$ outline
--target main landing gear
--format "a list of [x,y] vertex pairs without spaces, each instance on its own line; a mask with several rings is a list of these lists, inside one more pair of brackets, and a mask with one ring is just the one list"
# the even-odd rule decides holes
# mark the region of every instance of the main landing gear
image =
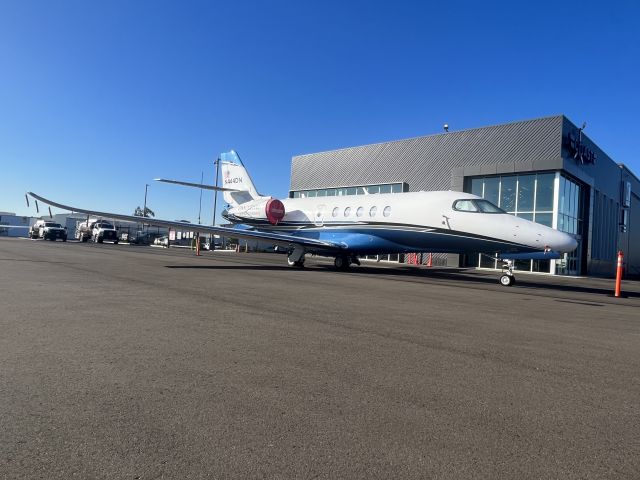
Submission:
[[289,254],[287,260],[288,265],[292,267],[303,268],[305,260],[305,252],[303,248],[296,246]]
[[294,267],[303,268],[304,266],[305,261],[304,257],[300,260],[292,260],[291,257],[288,257],[287,260],[288,265],[292,267]]
[[502,267],[502,274],[499,279],[500,284],[504,286],[512,286],[515,282],[515,277],[513,274],[513,261],[509,260],[504,260]]
[[351,264],[361,265],[359,259],[355,256],[337,256],[334,261],[335,268],[341,270],[345,270],[349,268]]

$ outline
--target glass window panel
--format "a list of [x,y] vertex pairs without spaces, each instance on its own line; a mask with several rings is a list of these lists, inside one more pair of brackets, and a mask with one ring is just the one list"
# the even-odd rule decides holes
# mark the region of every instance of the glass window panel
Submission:
[[483,189],[484,179],[482,178],[473,178],[471,181],[471,193],[478,196],[482,197],[483,195]]
[[346,192],[344,188],[339,188],[335,190],[337,191],[336,192],[337,196],[342,196],[346,194]]
[[357,195],[364,195],[366,193],[364,187],[357,187],[356,192]]
[[564,213],[565,205],[565,192],[566,180],[564,177],[560,177],[559,194],[559,204],[558,209],[559,207],[559,213]]
[[327,196],[335,196],[336,194],[336,189],[327,189],[326,192]]
[[300,192],[293,192],[293,198],[300,198]]
[[575,206],[574,201],[575,185],[573,182],[567,181],[568,187],[569,185],[568,198],[569,202],[568,203],[569,207],[567,212],[566,213],[571,217],[575,216]]
[[393,184],[392,187],[392,193],[401,193],[402,191],[402,184]]
[[540,213],[536,212],[535,217],[535,222],[550,227],[552,227],[553,215],[552,213]]
[[508,177],[501,177],[500,203],[499,205],[504,211],[511,212],[515,211],[516,189],[516,176],[510,176]]
[[307,192],[307,197],[316,197],[316,192],[315,190],[311,190]]
[[389,257],[389,261],[399,262],[399,254],[390,254]]
[[389,185],[381,185],[380,188],[380,193],[391,193],[391,186]]
[[517,211],[533,211],[534,205],[535,175],[523,175],[518,177],[518,196]]
[[536,272],[540,272],[549,273],[550,271],[550,261],[548,260],[533,260],[532,271]]
[[483,268],[496,268],[496,260],[486,255],[481,255],[480,258],[480,267]]
[[371,194],[375,194],[379,193],[380,189],[381,188],[377,185],[373,185],[368,188],[369,193]]
[[523,218],[527,220],[533,221],[533,213],[527,212],[518,212],[517,216]]
[[326,196],[326,190],[322,189],[317,191],[317,195],[318,197],[322,197]]
[[496,205],[499,205],[499,191],[500,181],[499,177],[484,178],[484,198],[488,200]]
[[536,203],[535,207],[536,211],[552,211],[553,209],[554,184],[555,174],[551,173],[547,174],[537,174],[536,195]]
[[514,267],[516,270],[523,271],[530,271],[531,269],[531,260],[515,260],[514,263]]
[[357,191],[356,187],[350,187],[346,189],[346,195],[354,195],[358,192]]
[[580,193],[580,186],[576,184],[575,187],[574,197],[574,201],[575,217],[579,217],[580,213],[579,203]]

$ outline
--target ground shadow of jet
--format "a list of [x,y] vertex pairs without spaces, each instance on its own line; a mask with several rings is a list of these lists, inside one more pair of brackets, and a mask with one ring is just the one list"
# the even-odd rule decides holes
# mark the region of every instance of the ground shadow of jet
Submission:
[[[401,267],[397,268],[381,267],[363,265],[349,269],[347,272],[336,272],[336,274],[345,273],[360,275],[384,275],[395,280],[410,279],[436,279],[488,285],[497,285],[497,277],[495,272],[487,273],[465,268],[440,268],[436,267],[426,268]],[[613,289],[555,283],[553,278],[543,277],[539,280],[521,275],[517,278],[516,288],[522,287],[544,291],[583,293],[601,296],[612,297]],[[327,271],[335,271],[335,266],[328,264],[314,264],[302,269],[297,269],[284,265],[165,265],[166,268],[175,269],[211,270],[222,271],[226,270],[289,271],[312,271],[316,269]],[[623,290],[623,298],[640,298],[640,292]]]
[[176,269],[208,270],[251,270],[274,271],[285,270],[291,272],[292,268],[287,266],[265,265],[165,265],[165,268]]
[[[394,277],[417,278],[429,278],[456,281],[464,281],[479,284],[497,284],[497,276],[500,272],[479,272],[475,269],[463,268],[440,268],[436,267],[426,268],[403,267],[395,268],[377,268],[364,265],[350,270],[349,273],[372,274],[377,273]],[[554,282],[555,277],[547,277],[533,278],[526,275],[518,275],[516,286],[542,290],[551,290],[561,292],[583,293],[607,296],[613,296],[613,279],[611,288],[602,288],[567,284],[562,282],[563,277],[557,277],[558,283]],[[634,291],[624,291],[624,281],[622,298],[640,298],[640,292]],[[334,267],[327,265],[320,265],[326,269],[330,269]]]

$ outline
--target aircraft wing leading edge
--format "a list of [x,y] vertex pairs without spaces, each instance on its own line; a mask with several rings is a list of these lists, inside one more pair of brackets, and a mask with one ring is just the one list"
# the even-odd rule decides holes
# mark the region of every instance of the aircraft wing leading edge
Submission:
[[330,242],[284,234],[258,231],[244,230],[238,230],[233,228],[199,225],[184,222],[161,220],[147,217],[143,217],[90,210],[61,204],[45,198],[32,192],[28,192],[28,195],[46,204],[65,210],[111,219],[115,219],[177,229],[185,231],[190,231],[204,233],[211,233],[228,237],[267,241],[277,245],[287,247],[293,245],[300,245],[306,247],[313,247],[326,250],[338,251],[344,249],[341,245]]

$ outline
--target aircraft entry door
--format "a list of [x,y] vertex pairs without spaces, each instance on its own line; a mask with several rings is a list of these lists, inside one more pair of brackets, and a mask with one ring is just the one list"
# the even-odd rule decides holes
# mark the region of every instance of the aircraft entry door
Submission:
[[315,212],[314,217],[314,224],[317,226],[323,226],[324,222],[324,218],[326,207],[326,205],[318,205]]

